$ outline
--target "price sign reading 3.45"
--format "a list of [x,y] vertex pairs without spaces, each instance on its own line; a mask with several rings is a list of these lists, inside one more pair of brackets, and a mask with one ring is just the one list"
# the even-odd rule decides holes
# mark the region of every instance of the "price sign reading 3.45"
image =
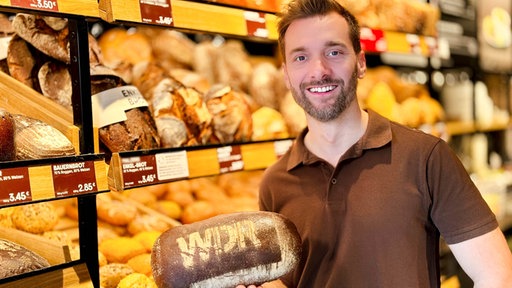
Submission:
[[27,167],[21,167],[17,168],[0,169],[0,206],[18,203],[28,202],[32,200],[29,176]]
[[124,181],[124,187],[132,187],[153,184],[158,181],[157,176],[157,169],[154,155],[145,155],[141,156],[124,158],[122,160],[123,177]]

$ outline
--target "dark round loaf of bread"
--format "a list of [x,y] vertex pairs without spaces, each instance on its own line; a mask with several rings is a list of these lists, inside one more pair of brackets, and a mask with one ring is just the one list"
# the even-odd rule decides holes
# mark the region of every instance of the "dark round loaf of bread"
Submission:
[[16,159],[15,136],[15,123],[10,113],[0,108],[0,161],[10,161]]
[[205,220],[173,228],[165,232],[158,238],[153,247],[151,261],[153,275],[158,287],[234,287],[239,284],[259,284],[277,279],[293,270],[299,261],[301,252],[301,239],[293,223],[281,215],[271,212],[257,211],[253,212],[241,212],[216,216]]
[[50,266],[49,262],[46,259],[32,251],[18,244],[4,239],[0,239],[0,279],[17,275],[45,268]]

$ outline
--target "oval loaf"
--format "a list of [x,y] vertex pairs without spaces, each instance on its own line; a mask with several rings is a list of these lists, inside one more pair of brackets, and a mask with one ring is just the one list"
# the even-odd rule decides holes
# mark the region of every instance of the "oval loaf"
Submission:
[[296,228],[293,223],[281,215],[273,212],[253,211],[255,212],[241,212],[221,215],[190,224],[175,227],[163,233],[156,241],[153,247],[151,260],[153,275],[158,287],[234,287],[239,284],[258,284],[274,280],[286,274],[294,269],[299,260],[301,251],[301,240]]

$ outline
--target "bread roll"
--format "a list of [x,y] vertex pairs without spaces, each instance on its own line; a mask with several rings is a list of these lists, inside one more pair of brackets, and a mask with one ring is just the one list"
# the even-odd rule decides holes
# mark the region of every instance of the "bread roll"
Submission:
[[35,203],[18,206],[16,206],[13,210],[11,217],[13,223],[16,228],[23,231],[36,234],[40,234],[51,230],[57,225],[59,218],[55,208],[51,203],[47,202],[41,202],[39,203]]
[[0,108],[0,161],[8,161],[15,160],[16,155],[15,138],[15,124],[13,119],[11,115],[6,111]]
[[0,239],[0,279],[17,275],[45,268],[50,266],[49,262],[46,259],[32,251],[20,245],[4,239]]
[[257,211],[258,212],[245,212],[220,215],[197,223],[175,227],[163,233],[155,243],[152,253],[152,270],[155,281],[159,287],[234,287],[239,284],[255,284],[267,282],[278,278],[294,269],[300,257],[301,247],[301,240],[295,226],[288,220],[277,213]]

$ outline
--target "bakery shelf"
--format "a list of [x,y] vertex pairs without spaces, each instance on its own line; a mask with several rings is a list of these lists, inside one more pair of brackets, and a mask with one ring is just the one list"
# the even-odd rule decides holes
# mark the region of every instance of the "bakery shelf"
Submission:
[[21,114],[38,119],[54,127],[66,136],[71,142],[74,147],[76,152],[79,152],[79,128],[73,124],[73,116],[71,111],[57,104],[53,101],[45,97],[34,90],[6,74],[2,72],[0,72],[0,102],[0,106],[10,112]]
[[0,208],[15,205],[46,200],[54,200],[69,197],[74,197],[108,191],[107,166],[102,155],[95,154],[87,155],[73,156],[45,159],[4,162],[0,162]]
[[495,122],[487,126],[482,126],[474,121],[447,121],[446,124],[446,128],[449,135],[458,135],[469,134],[479,132],[488,132],[505,130],[512,126],[512,122],[504,123],[499,123]]
[[426,36],[408,33],[381,30],[362,27],[361,30],[361,40],[362,48],[368,53],[393,53],[415,55],[429,57],[437,55],[437,38],[430,36]]
[[13,281],[8,277],[9,282],[4,283],[0,280],[0,288],[7,288],[32,287],[45,288],[66,287],[89,288],[94,286],[89,276],[89,273],[86,264],[76,263],[72,263],[68,265],[62,265],[63,267],[56,266],[46,269],[28,274],[23,274],[23,277],[15,277]]
[[108,22],[131,22],[143,24],[149,24],[205,32],[224,34],[237,36],[250,37],[273,40],[277,39],[276,16],[272,13],[268,13],[239,8],[229,7],[198,2],[174,0],[168,4],[160,6],[156,5],[144,4],[137,0],[99,0],[99,12],[102,19]]
[[277,0],[246,0],[242,1],[238,0],[190,0],[192,1],[196,1],[215,4],[219,4],[229,6],[241,8],[274,13],[279,12],[281,1]]
[[232,172],[263,169],[274,163],[292,144],[293,139],[282,139],[284,140],[265,141],[239,144],[215,145],[203,147],[188,147],[173,149],[162,149],[139,151],[131,151],[114,153],[110,160],[108,175],[110,189],[114,191],[120,191],[131,188],[199,177],[209,176]]
[[36,1],[26,0],[0,0],[0,6],[15,8],[20,8],[29,10],[33,10],[33,12],[41,11],[46,12],[52,12],[68,14],[85,16],[99,18],[99,13],[97,0],[40,0]]
[[449,135],[456,135],[469,134],[475,132],[475,125],[473,121],[447,121],[446,124],[447,131]]

